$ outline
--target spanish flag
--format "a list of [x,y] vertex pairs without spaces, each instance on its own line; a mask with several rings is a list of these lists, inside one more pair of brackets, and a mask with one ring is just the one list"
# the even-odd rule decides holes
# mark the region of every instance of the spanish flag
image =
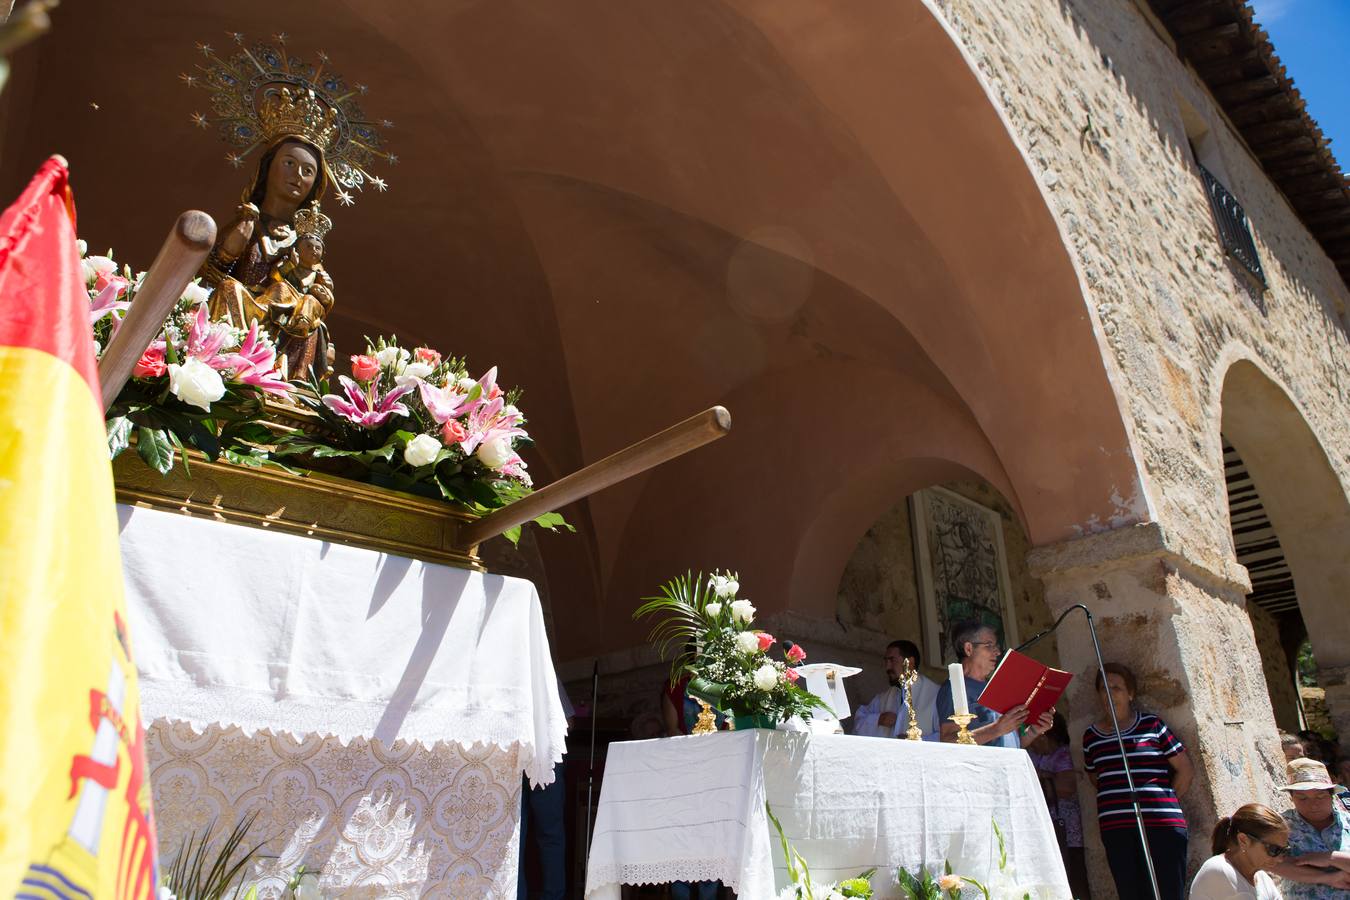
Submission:
[[151,898],[157,892],[158,866],[132,648],[126,628],[116,512],[89,317],[89,300],[76,244],[73,200],[65,160],[55,156],[44,164],[17,202],[0,216],[0,664],[0,898]]

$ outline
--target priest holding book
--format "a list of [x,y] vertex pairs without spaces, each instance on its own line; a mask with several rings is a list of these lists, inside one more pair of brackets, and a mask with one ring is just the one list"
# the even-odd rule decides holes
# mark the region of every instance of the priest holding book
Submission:
[[[952,676],[938,691],[937,710],[943,742],[955,742],[959,728],[949,717],[961,706],[967,706],[974,719],[970,725],[970,733],[977,744],[1017,748],[1024,748],[1053,726],[1053,708],[1042,713],[1035,722],[1027,724],[1028,708],[1025,704],[1013,706],[1001,714],[978,702],[1002,655],[997,636],[993,629],[981,622],[972,620],[958,623],[953,629],[952,641],[959,663],[951,666]],[[1019,735],[1019,728],[1026,726]]]

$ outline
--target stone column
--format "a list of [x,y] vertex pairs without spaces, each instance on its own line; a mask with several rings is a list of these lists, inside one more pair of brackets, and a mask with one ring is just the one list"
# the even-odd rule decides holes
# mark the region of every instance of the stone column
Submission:
[[[1081,602],[1092,611],[1105,660],[1126,663],[1139,677],[1138,707],[1159,715],[1186,745],[1197,774],[1183,802],[1190,828],[1192,872],[1209,854],[1209,835],[1217,818],[1245,803],[1259,800],[1280,809],[1285,799],[1273,788],[1283,771],[1283,760],[1259,654],[1244,599],[1251,588],[1245,569],[1232,562],[1220,572],[1187,558],[1161,527],[1151,522],[1031,550],[1028,559],[1032,573],[1044,581],[1046,601],[1055,616]],[[1085,617],[1074,611],[1059,630],[1061,665],[1076,676],[1068,691],[1068,714],[1075,761],[1082,772],[1081,736],[1100,711],[1095,689],[1097,665]],[[1085,776],[1079,788],[1093,889],[1108,897],[1115,893],[1097,832],[1095,793]]]

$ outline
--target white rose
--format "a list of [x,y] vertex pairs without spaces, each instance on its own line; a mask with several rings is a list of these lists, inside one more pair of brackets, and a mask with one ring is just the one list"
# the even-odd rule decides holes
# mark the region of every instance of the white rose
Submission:
[[77,239],[77,248],[81,257],[84,257],[87,253],[87,242],[82,239]]
[[477,385],[477,381],[467,376],[466,376],[459,379],[456,384],[457,389],[464,392],[470,391],[473,387]]
[[189,283],[184,290],[181,299],[188,301],[194,307],[208,301],[210,293],[209,290],[196,283]]
[[757,652],[759,648],[759,640],[755,633],[747,631],[737,633],[736,640],[738,649],[743,653],[750,654]]
[[100,357],[103,349],[99,341],[95,340],[93,343],[94,350],[94,354],[96,358]]
[[514,454],[510,437],[500,437],[480,445],[475,455],[482,464],[491,469],[499,469],[513,458]]
[[748,623],[752,621],[755,613],[755,608],[748,600],[742,599],[732,602],[730,607],[733,620],[743,623]]
[[723,607],[721,603],[713,601],[705,605],[705,612],[708,617],[715,618],[720,615]]
[[393,369],[396,373],[403,372],[403,365],[410,358],[407,351],[396,346],[389,346],[376,352],[375,356],[382,369]]
[[106,256],[93,255],[85,257],[82,261],[83,270],[87,283],[95,280],[99,274],[109,275],[114,273],[117,267],[115,261]]
[[408,442],[403,452],[403,456],[406,463],[414,467],[419,467],[431,464],[442,448],[441,442],[427,434],[419,434]]
[[755,670],[753,677],[754,684],[757,689],[764,691],[769,691],[777,684],[780,678],[778,670],[772,665],[766,663]]
[[205,411],[209,411],[211,403],[221,398],[225,392],[224,382],[218,372],[196,357],[188,357],[183,364],[169,364],[167,368],[171,392],[185,403],[195,406]]
[[414,361],[407,364],[402,371],[402,377],[412,379],[424,379],[433,373],[434,367],[427,363],[420,361]]

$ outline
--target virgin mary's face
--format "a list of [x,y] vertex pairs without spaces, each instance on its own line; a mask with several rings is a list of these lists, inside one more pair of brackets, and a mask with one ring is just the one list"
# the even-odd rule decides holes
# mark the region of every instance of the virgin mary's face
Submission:
[[299,143],[289,142],[282,145],[274,155],[267,172],[267,190],[295,205],[303,202],[313,187],[318,173],[318,161],[313,151]]

